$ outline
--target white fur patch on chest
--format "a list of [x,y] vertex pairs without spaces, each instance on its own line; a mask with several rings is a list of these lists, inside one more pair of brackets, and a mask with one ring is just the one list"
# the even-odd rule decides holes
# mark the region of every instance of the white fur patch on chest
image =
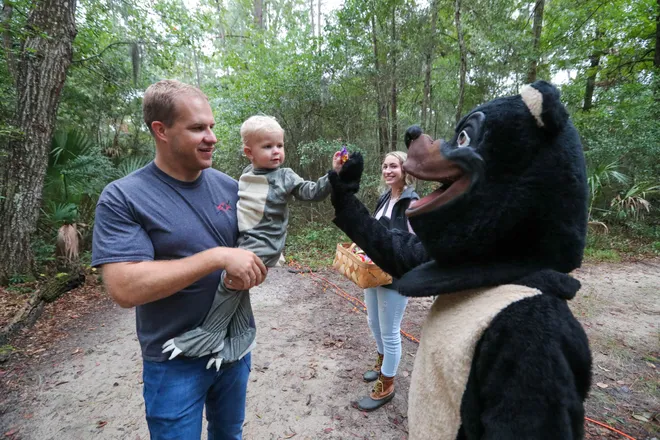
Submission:
[[476,345],[485,331],[490,325],[495,316],[512,303],[541,294],[539,290],[517,285],[503,285],[494,288],[478,289],[442,295],[436,299],[423,326],[419,347],[416,355],[409,394],[409,406],[408,411],[410,440],[425,440],[430,439],[455,440],[461,425],[460,407],[467,383]]
[[262,175],[256,175],[248,173],[241,175],[239,181],[239,185],[237,209],[238,227],[241,232],[254,228],[262,220],[266,204],[269,191],[269,186],[267,177]]

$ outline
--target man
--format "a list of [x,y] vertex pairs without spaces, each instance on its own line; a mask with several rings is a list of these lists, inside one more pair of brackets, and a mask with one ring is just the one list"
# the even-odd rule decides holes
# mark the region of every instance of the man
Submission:
[[200,324],[211,306],[223,269],[232,282],[232,288],[248,289],[264,281],[267,270],[259,258],[251,252],[234,247],[238,232],[236,210],[238,186],[235,180],[210,167],[216,138],[213,133],[214,119],[207,97],[197,88],[172,80],[164,80],[150,86],[145,93],[143,101],[144,120],[155,140],[156,154],[153,162],[128,176],[109,184],[102,193],[96,208],[93,247],[93,265],[102,267],[103,278],[110,296],[122,307],[136,307],[137,332],[143,354],[143,373],[146,416],[152,439],[199,439],[201,435],[202,411],[206,404],[209,440],[241,439],[244,418],[247,383],[250,367],[250,354],[233,363],[224,364],[218,371],[206,368],[208,357],[168,360],[161,348],[164,342]]

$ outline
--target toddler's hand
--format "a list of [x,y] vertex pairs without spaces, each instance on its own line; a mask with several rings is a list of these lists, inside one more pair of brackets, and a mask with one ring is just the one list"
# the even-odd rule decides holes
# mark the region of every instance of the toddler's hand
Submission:
[[338,151],[334,153],[333,158],[333,163],[332,167],[335,172],[339,172],[341,169],[343,164],[341,151]]
[[333,170],[338,173],[341,169],[344,163],[348,161],[349,155],[348,151],[344,145],[341,150],[335,153],[333,157]]

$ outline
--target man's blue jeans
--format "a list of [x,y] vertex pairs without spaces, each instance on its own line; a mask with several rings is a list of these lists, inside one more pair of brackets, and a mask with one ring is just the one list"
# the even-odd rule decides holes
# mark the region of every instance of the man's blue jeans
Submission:
[[234,364],[216,372],[215,368],[205,369],[209,356],[193,359],[175,359],[164,362],[143,361],[144,396],[147,422],[152,440],[176,439],[181,440],[200,440],[202,425],[202,412],[205,404],[209,440],[240,440],[242,436],[242,427],[245,416],[246,394],[249,373],[251,369],[251,355],[249,354]]

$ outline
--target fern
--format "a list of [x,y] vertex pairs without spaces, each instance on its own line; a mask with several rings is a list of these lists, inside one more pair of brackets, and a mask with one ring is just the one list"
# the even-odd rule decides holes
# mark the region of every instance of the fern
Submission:
[[124,177],[145,166],[152,160],[151,158],[142,156],[132,156],[134,157],[129,157],[123,160],[122,161],[117,168],[116,173],[116,177],[119,178]]

